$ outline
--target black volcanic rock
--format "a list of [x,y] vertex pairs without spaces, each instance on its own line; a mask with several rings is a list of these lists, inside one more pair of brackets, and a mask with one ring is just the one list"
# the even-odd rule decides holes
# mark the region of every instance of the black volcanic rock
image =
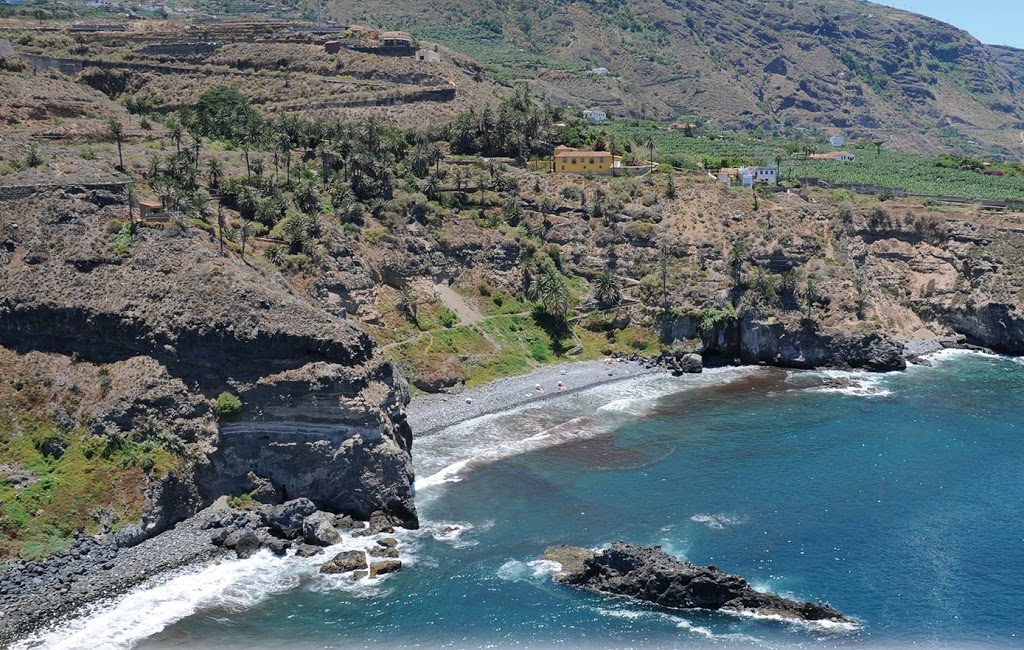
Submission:
[[700,566],[673,558],[657,547],[641,547],[619,541],[606,550],[598,552],[576,547],[560,546],[549,548],[542,557],[561,564],[563,570],[554,577],[560,583],[601,593],[624,596],[670,608],[742,611],[803,621],[829,621],[839,623],[852,623],[849,619],[830,606],[796,601],[757,591],[742,577],[725,573],[714,566]]

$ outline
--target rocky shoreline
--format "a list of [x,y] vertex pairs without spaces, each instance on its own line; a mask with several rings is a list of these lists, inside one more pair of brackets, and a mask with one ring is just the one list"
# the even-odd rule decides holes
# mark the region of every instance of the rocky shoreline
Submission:
[[654,373],[660,370],[641,362],[619,359],[601,361],[589,361],[543,366],[528,374],[503,378],[483,385],[455,392],[415,396],[406,409],[407,420],[415,435],[424,435],[476,418],[547,400],[570,398],[582,391],[596,386]]
[[[154,577],[185,566],[196,565],[219,558],[248,558],[265,548],[278,556],[291,555],[302,557],[325,554],[325,548],[341,542],[343,530],[358,538],[393,533],[396,520],[379,511],[366,522],[318,510],[310,499],[300,498],[278,505],[261,505],[246,509],[234,509],[219,503],[153,537],[132,545],[130,536],[79,536],[70,547],[40,562],[15,561],[0,569],[0,648],[77,614],[86,605],[120,595]],[[324,573],[351,573],[354,580],[395,572],[402,568],[396,538],[383,536],[369,551],[344,551],[326,559],[320,570]]]
[[700,566],[668,556],[659,546],[646,548],[618,541],[601,552],[570,546],[549,547],[542,559],[561,565],[554,578],[561,584],[605,594],[626,597],[672,609],[693,609],[720,610],[764,616],[775,616],[794,621],[819,622],[851,626],[856,623],[828,605],[796,601],[755,590],[741,576],[728,574],[713,566]]

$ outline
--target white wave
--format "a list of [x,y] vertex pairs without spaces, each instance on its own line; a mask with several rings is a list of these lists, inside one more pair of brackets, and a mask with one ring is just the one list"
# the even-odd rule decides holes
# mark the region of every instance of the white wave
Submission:
[[810,621],[786,617],[775,614],[765,614],[749,610],[723,610],[718,611],[737,617],[755,620],[764,620],[785,623],[823,632],[836,633],[857,631],[860,627],[859,623],[827,620]]
[[629,620],[654,619],[662,620],[674,625],[678,628],[692,632],[708,639],[712,639],[735,636],[733,635],[717,635],[708,628],[694,624],[685,618],[656,610],[624,609],[597,608],[597,612],[604,616]]
[[716,514],[709,514],[699,513],[694,515],[690,518],[693,522],[702,524],[713,530],[720,530],[732,526],[736,526],[744,524],[747,520],[745,517],[720,513]]
[[835,393],[860,397],[888,397],[895,394],[883,385],[888,381],[884,374],[860,371],[822,370],[824,371],[813,371],[827,380],[837,382],[832,385],[817,386],[810,389],[815,392]]
[[535,560],[527,563],[527,566],[533,568],[533,576],[536,577],[550,576],[562,572],[562,566],[560,562],[549,560]]
[[[324,554],[306,558],[275,556],[265,549],[245,560],[224,559],[161,576],[120,597],[93,605],[81,616],[32,636],[12,646],[12,650],[27,650],[41,648],[48,650],[118,650],[132,647],[141,640],[156,634],[171,625],[198,612],[222,610],[231,613],[244,611],[274,595],[302,587],[319,592],[344,592],[354,597],[367,598],[378,596],[388,575],[354,581],[349,574],[329,575],[318,572],[320,565],[337,553],[348,550],[370,550],[382,535],[356,538],[346,535],[339,544],[326,548]],[[403,542],[400,546],[403,565],[415,564],[416,558]]]
[[505,412],[485,415],[417,439],[417,445],[414,455],[417,473],[424,477],[414,483],[418,493],[449,483],[458,482],[467,471],[505,459],[548,447],[590,438],[606,433],[627,420],[644,416],[663,396],[673,393],[726,382],[758,370],[754,368],[709,369],[705,374],[675,378],[658,375],[649,375],[584,389],[563,400],[523,405]]
[[972,350],[949,348],[930,353],[922,356],[933,364],[943,363],[967,356],[980,357],[994,359],[1003,359],[1007,357],[995,354]]

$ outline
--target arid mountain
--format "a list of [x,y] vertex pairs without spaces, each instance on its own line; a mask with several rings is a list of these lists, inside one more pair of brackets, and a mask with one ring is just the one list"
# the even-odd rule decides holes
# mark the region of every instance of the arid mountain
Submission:
[[1019,133],[1024,117],[1023,55],[1017,50],[984,46],[968,33],[933,19],[857,0],[823,0],[773,2],[668,0],[590,0],[583,2],[523,0],[460,0],[440,4],[418,0],[396,3],[379,0],[334,0],[329,7],[335,20],[405,28],[465,52],[506,80],[529,78],[549,101],[575,107],[595,104],[616,115],[664,119],[694,119],[727,128],[782,129],[807,128],[865,138],[881,138],[904,150],[927,153],[953,149],[1015,157],[1022,155]]

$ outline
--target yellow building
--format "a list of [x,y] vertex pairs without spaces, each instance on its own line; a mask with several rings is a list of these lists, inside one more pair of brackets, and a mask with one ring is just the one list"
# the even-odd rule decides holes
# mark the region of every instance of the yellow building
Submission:
[[610,173],[613,167],[620,167],[620,157],[612,156],[609,152],[597,151],[556,150],[554,157],[554,171],[560,173]]

